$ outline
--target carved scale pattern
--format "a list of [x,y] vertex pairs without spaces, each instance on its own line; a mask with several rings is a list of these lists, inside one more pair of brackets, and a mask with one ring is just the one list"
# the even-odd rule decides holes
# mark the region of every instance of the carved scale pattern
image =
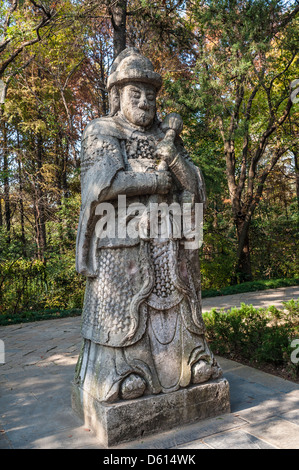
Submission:
[[157,244],[152,241],[150,245],[151,247],[151,255],[154,267],[155,277],[155,285],[153,291],[154,294],[161,298],[165,298],[169,296],[174,292],[175,288],[172,281],[171,270],[170,247],[168,242],[161,243]]
[[131,284],[126,274],[126,263],[122,255],[123,249],[100,250],[99,261],[99,270],[97,278],[90,280],[86,290],[84,309],[84,322],[90,323],[91,321],[96,329],[99,325],[105,331],[115,334],[128,332],[130,328],[130,318],[129,309],[132,298],[134,294],[132,288]]

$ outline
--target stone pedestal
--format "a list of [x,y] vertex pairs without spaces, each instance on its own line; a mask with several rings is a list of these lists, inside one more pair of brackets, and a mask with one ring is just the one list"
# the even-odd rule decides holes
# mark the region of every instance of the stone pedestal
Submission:
[[201,384],[191,386],[171,393],[146,396],[138,399],[120,401],[110,404],[99,402],[79,386],[74,383],[72,387],[72,407],[90,429],[94,431],[102,445],[106,447],[114,446],[152,434],[170,430],[178,426],[184,425],[230,412],[229,385],[225,377]]

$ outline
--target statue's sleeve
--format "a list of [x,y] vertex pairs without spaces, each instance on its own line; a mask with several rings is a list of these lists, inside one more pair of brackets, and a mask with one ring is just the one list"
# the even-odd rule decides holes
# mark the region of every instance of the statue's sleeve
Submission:
[[120,146],[118,140],[114,137],[100,135],[89,135],[82,141],[81,150],[81,194],[82,208],[94,201],[101,201],[101,195],[110,185],[118,171],[124,169],[124,165]]
[[95,276],[97,267],[96,260],[96,249],[97,243],[94,229],[96,221],[95,212],[96,206],[100,202],[105,191],[111,184],[113,180],[119,171],[124,169],[124,165],[120,145],[117,138],[97,132],[91,132],[95,128],[91,127],[91,130],[84,133],[81,145],[81,208],[77,233],[76,254],[76,268],[78,272],[87,276]]

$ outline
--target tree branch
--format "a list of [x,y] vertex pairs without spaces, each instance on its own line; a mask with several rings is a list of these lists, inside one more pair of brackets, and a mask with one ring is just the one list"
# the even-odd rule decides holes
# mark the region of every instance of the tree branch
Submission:
[[9,84],[14,77],[21,71],[23,70],[28,66],[29,66],[35,57],[36,56],[32,56],[27,62],[20,67],[18,68],[11,74],[9,76],[5,82],[4,92],[4,100],[6,97],[7,91]]
[[299,5],[297,5],[294,9],[293,11],[286,13],[279,24],[274,28],[273,29],[273,34],[277,33],[279,31],[284,28],[287,24],[291,22],[293,18],[295,18],[297,14],[299,11]]
[[283,114],[280,119],[275,122],[272,117],[270,118],[267,130],[263,133],[260,140],[255,154],[252,159],[249,172],[248,183],[248,190],[247,192],[249,197],[253,198],[253,188],[256,171],[256,167],[263,154],[269,138],[274,131],[284,123],[290,112],[293,103],[292,102],[290,96],[289,98],[285,110]]
[[[26,41],[25,41],[11,53],[9,57],[1,64],[0,69],[0,77],[3,75],[6,69],[16,58],[26,47],[33,45],[39,42],[43,39],[40,35],[40,30],[48,25],[56,16],[57,12],[52,10],[43,16],[43,17],[33,30],[36,32],[36,38]],[[0,45],[0,51],[3,51],[12,40],[8,40]],[[37,7],[42,9],[42,7],[36,4]],[[33,5],[36,2],[32,2]]]

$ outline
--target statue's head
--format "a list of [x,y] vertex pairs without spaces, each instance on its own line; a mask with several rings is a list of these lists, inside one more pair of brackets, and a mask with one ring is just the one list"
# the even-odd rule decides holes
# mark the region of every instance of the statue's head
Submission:
[[162,82],[161,76],[153,70],[153,66],[149,60],[139,53],[138,49],[132,48],[127,48],[117,57],[113,64],[107,85],[109,93],[110,111],[110,115],[114,115],[120,110],[125,118],[132,124],[143,127],[148,127],[153,123],[156,113],[156,95],[161,86]]

